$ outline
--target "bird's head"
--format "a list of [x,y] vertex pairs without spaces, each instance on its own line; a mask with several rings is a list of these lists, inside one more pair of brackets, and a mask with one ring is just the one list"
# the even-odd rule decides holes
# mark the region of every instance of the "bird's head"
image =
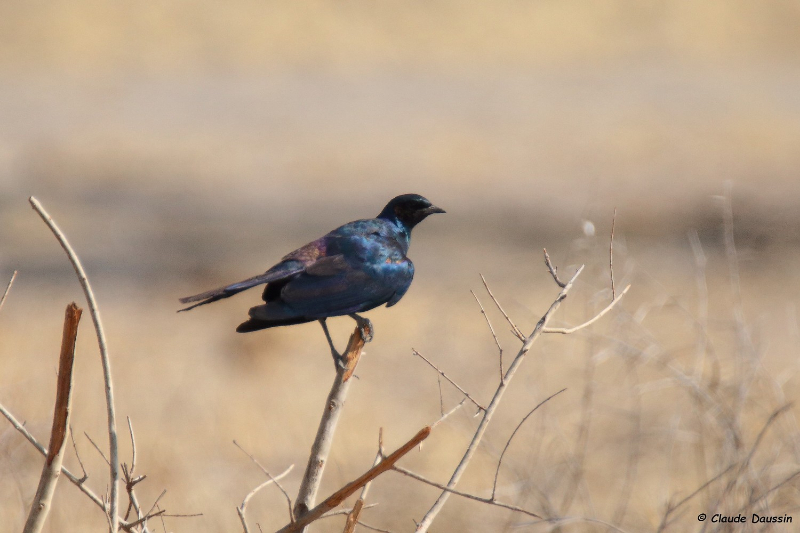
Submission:
[[378,216],[380,218],[400,222],[409,230],[428,216],[435,213],[445,213],[444,210],[434,205],[428,200],[422,196],[417,194],[405,194],[393,198],[384,208]]

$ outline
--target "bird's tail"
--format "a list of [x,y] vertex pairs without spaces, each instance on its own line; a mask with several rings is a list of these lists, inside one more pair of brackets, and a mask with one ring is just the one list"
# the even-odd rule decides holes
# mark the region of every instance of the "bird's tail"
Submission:
[[259,285],[275,282],[290,277],[298,272],[302,269],[302,264],[296,261],[286,261],[279,264],[262,274],[222,287],[191,296],[180,298],[179,301],[185,304],[194,302],[198,302],[193,305],[179,310],[178,312],[187,311],[206,304],[214,302],[221,299],[227,298],[243,291]]

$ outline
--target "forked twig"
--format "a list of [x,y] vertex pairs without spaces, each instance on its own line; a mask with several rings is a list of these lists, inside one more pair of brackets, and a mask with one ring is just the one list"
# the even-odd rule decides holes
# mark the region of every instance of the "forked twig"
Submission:
[[471,293],[477,302],[490,330],[492,336],[498,349],[499,353],[499,367],[500,377],[501,383],[504,379],[503,354],[503,350],[501,346],[498,338],[493,327],[489,318],[482,304],[475,293],[471,289]]
[[498,309],[504,317],[512,329],[512,333],[520,340],[524,340],[526,338],[522,332],[511,319],[505,311],[490,289],[486,280],[482,274],[480,274],[481,279],[486,290],[492,300],[495,304]]
[[279,479],[290,472],[294,467],[293,463],[285,472],[285,473],[278,477],[273,477],[267,469],[251,454],[242,448],[236,440],[233,440],[234,445],[236,446],[252,460],[262,471],[268,478],[274,482],[277,487],[283,494],[287,502],[289,511],[290,520],[293,521],[292,502],[291,498],[283,486],[279,483]]
[[[247,506],[251,498],[259,491],[270,484],[274,483],[278,486],[278,481],[288,475],[294,467],[293,463],[282,473],[274,477],[268,474],[269,478],[249,492],[243,500],[241,505],[236,508],[245,533],[251,533],[247,525],[245,515]],[[251,455],[251,457],[257,465],[258,463]],[[244,453],[247,453],[240,447]],[[291,505],[290,507],[290,516],[291,514]]]
[[428,437],[432,430],[432,426],[426,426],[408,441],[358,478],[344,486],[308,512],[296,518],[296,521],[281,528],[277,533],[288,533],[298,531],[304,528],[309,524],[340,504],[347,498],[361,488],[367,483],[392,467],[395,463]]
[[109,506],[108,511],[110,533],[116,533],[118,528],[118,482],[120,478],[116,422],[110,361],[106,340],[97,304],[91,287],[80,260],[57,225],[36,198],[31,196],[29,200],[30,204],[55,236],[66,253],[75,271],[79,281],[83,289],[95,328],[99,346],[104,377],[107,414],[108,419],[110,484]]
[[630,289],[631,285],[627,285],[620,295],[611,302],[591,319],[579,325],[569,328],[544,328],[542,332],[550,334],[554,333],[561,334],[569,334],[574,333],[596,322],[612,309],[622,298],[627,292]]
[[549,271],[555,282],[559,287],[563,288],[567,285],[559,279],[557,271],[557,267],[554,267],[547,251],[544,247],[543,250],[545,263]]

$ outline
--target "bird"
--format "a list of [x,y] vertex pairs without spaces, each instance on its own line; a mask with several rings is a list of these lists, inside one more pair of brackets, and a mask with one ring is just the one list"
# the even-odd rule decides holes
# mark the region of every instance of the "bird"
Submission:
[[376,218],[351,221],[284,256],[281,261],[262,274],[212,290],[179,299],[182,304],[193,304],[178,311],[186,311],[229,297],[251,288],[266,284],[261,297],[265,303],[249,309],[249,319],[239,325],[235,331],[243,333],[316,321],[321,324],[335,362],[341,364],[342,357],[335,348],[327,326],[326,318],[347,315],[355,320],[365,341],[371,341],[374,330],[370,321],[359,314],[385,304],[390,307],[398,303],[410,287],[414,274],[414,265],[407,256],[412,229],[429,215],[446,212],[418,194],[403,194],[390,200]]

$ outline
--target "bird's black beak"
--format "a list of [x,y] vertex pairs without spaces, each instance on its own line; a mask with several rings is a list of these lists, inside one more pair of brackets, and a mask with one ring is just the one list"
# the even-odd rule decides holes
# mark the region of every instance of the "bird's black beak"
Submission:
[[443,209],[439,207],[433,205],[429,207],[424,209],[423,212],[427,215],[438,213],[445,213],[447,212]]

